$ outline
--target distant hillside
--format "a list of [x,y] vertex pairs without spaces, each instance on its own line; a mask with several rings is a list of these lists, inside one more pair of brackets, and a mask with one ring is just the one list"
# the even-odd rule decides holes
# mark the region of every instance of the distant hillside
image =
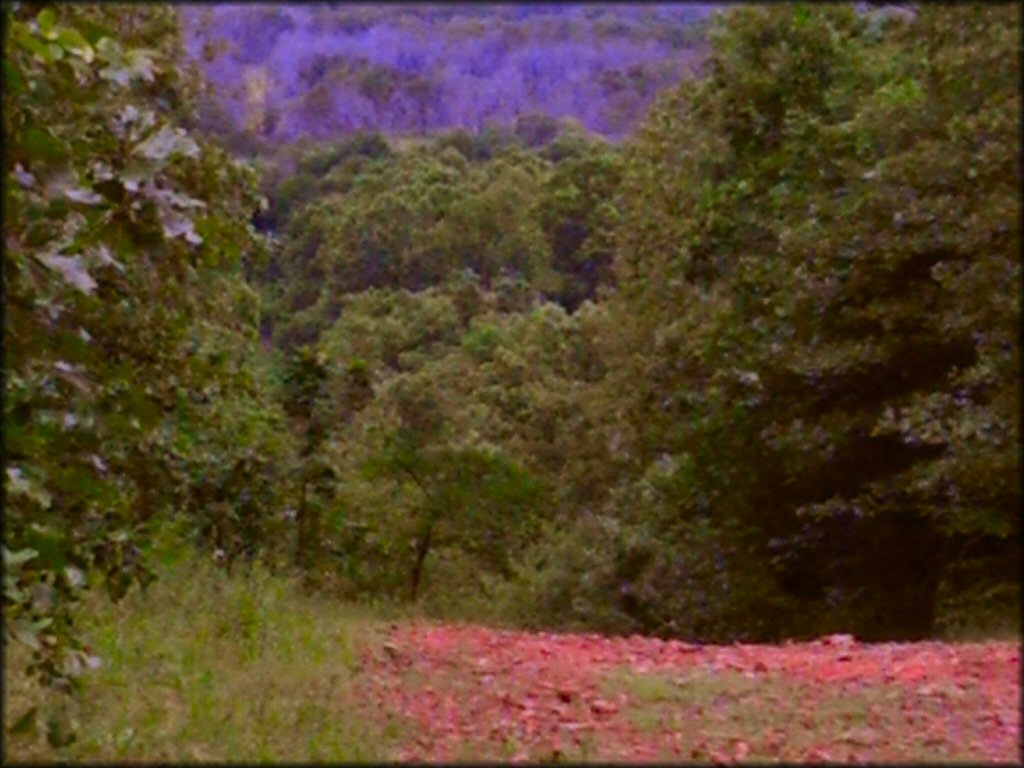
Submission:
[[488,122],[509,123],[522,114],[537,113],[578,120],[590,130],[615,138],[629,131],[660,89],[677,81],[684,71],[697,68],[703,56],[705,21],[713,8],[710,4],[638,5],[584,5],[541,4],[481,6],[409,5],[247,5],[187,6],[182,9],[189,55],[200,61],[216,93],[215,105],[207,105],[206,119],[271,140],[290,140],[306,135],[323,139],[371,128],[394,134],[424,133],[449,128],[479,129]]

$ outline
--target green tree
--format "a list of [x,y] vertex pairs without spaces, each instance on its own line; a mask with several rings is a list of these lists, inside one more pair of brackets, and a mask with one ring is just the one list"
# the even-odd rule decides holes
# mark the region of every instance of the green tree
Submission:
[[323,452],[323,446],[328,436],[330,411],[325,389],[327,378],[326,358],[308,346],[302,346],[289,357],[283,380],[283,402],[285,411],[293,423],[293,430],[298,436],[298,454],[294,472],[298,493],[295,510],[296,536],[295,559],[298,565],[308,567],[317,563],[321,554],[323,507],[330,502],[329,496],[335,475],[335,471]]
[[613,248],[611,237],[617,218],[614,200],[621,173],[619,156],[615,149],[594,144],[579,155],[567,158],[560,162],[545,182],[539,207],[540,222],[552,254],[552,266],[563,278],[563,287],[553,298],[570,310],[575,310],[584,300],[597,298],[597,288],[610,279]]
[[[954,554],[972,537],[1003,566],[1012,564],[1019,490],[1011,479],[1018,464],[1016,383],[1018,307],[1013,288],[1019,278],[1017,217],[1019,64],[1012,52],[1019,13],[1010,7],[921,7],[909,18],[789,5],[732,11],[715,29],[707,79],[685,82],[656,105],[627,161],[617,274],[633,350],[619,380],[645,427],[630,448],[649,467],[665,454],[680,468],[663,503],[668,517],[706,516],[723,524],[740,523],[748,533],[747,567],[766,567],[782,596],[796,597],[821,617],[810,632],[840,626],[868,637],[919,637],[933,631],[939,585],[955,567]],[[975,481],[973,458],[984,455],[990,470]],[[796,626],[792,617],[775,630]]]
[[510,572],[510,558],[521,545],[532,521],[541,489],[534,478],[495,449],[468,445],[454,436],[429,380],[422,376],[396,379],[391,389],[398,427],[385,433],[382,450],[365,465],[370,478],[388,478],[413,490],[412,517],[409,524],[411,557],[409,568],[409,596],[414,602],[418,598],[428,555],[440,546],[452,546],[475,557],[480,564],[507,576]]
[[468,270],[473,272],[485,290],[501,279],[525,283],[528,296],[556,289],[560,279],[551,267],[549,252],[537,216],[540,187],[549,165],[534,155],[515,152],[481,165],[472,165],[448,147],[406,151],[389,160],[332,170],[326,184],[337,171],[345,175],[344,194],[333,194],[308,206],[286,231],[284,246],[273,267],[281,285],[273,286],[273,315],[288,318],[274,329],[278,339],[289,346],[313,342],[339,316],[345,295],[377,288],[419,290],[443,284]]
[[[257,258],[260,248],[247,219],[257,204],[253,176],[214,147],[198,142],[176,123],[191,107],[190,85],[168,62],[177,50],[173,9],[69,6],[5,8],[4,208],[5,212],[4,286],[5,622],[8,634],[33,648],[33,668],[44,682],[66,689],[84,660],[72,611],[82,591],[98,574],[113,598],[150,577],[144,556],[146,535],[182,498],[175,454],[176,423],[190,400],[217,389],[225,371],[196,364],[192,354],[211,318],[244,326],[233,301],[243,258]],[[200,421],[211,413],[199,406],[191,411]]]

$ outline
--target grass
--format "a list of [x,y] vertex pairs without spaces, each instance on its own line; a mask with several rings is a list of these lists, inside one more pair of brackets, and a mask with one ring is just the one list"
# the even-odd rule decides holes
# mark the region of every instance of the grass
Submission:
[[[704,761],[723,754],[749,761],[803,761],[809,759],[899,762],[972,761],[979,757],[976,746],[952,737],[962,729],[950,719],[955,709],[976,710],[979,705],[969,693],[952,697],[922,698],[904,689],[881,682],[853,682],[826,684],[773,674],[752,675],[735,671],[713,671],[702,667],[683,676],[643,675],[622,671],[610,675],[604,684],[608,693],[626,692],[630,698],[630,718],[639,731],[677,734],[688,752],[683,758]],[[742,754],[736,751],[742,741]]]
[[103,665],[86,673],[82,690],[66,708],[76,725],[77,739],[67,747],[53,750],[41,733],[11,735],[5,731],[34,704],[44,716],[69,697],[43,693],[22,671],[28,653],[13,644],[5,653],[4,761],[324,761],[378,761],[385,759],[387,743],[399,733],[381,733],[361,718],[353,687],[360,673],[360,648],[375,642],[382,622],[362,610],[303,593],[296,584],[258,568],[229,576],[206,562],[190,558],[166,566],[146,595],[134,592],[117,605],[97,596],[83,607],[82,624],[87,644]]
[[1021,631],[1019,619],[1012,619],[998,618],[984,623],[977,622],[955,625],[942,629],[938,634],[938,639],[943,642],[952,643],[1014,642],[1021,642]]
[[[948,642],[978,642],[997,641],[1020,642],[1022,629],[1021,618],[1021,601],[1022,597],[1020,585],[1015,583],[1001,583],[983,590],[976,590],[957,595],[943,594],[937,625],[937,635],[940,640]],[[947,587],[942,592],[949,593],[954,591]]]
[[[369,719],[359,693],[362,651],[380,645],[387,622],[403,612],[363,608],[302,591],[297,583],[257,567],[230,575],[179,547],[167,547],[160,557],[159,578],[146,594],[135,591],[117,605],[96,594],[82,608],[80,623],[86,643],[103,665],[84,674],[82,690],[73,698],[43,692],[23,674],[28,651],[15,643],[5,647],[4,761],[225,762],[381,762],[409,735],[409,724],[397,717]],[[976,761],[982,753],[967,737],[974,731],[970,717],[986,708],[975,691],[950,689],[926,696],[880,681],[821,684],[785,676],[698,668],[685,675],[665,676],[616,671],[604,682],[607,694],[628,693],[628,716],[638,730],[671,736],[686,747],[681,759],[702,761],[736,753],[741,742],[746,761],[802,761],[823,753],[822,759],[890,761]],[[11,734],[6,731],[34,705],[44,719],[62,710],[74,723],[77,740],[57,750],[49,746],[42,732]],[[468,695],[473,681],[440,678],[412,668],[404,681],[413,689],[428,684]],[[534,760],[591,761],[600,751],[588,733],[583,744],[567,745],[559,755],[530,752]],[[528,747],[511,735],[491,759],[508,760]],[[479,759],[478,746],[467,745],[462,758]],[[667,745],[664,759],[679,761]]]

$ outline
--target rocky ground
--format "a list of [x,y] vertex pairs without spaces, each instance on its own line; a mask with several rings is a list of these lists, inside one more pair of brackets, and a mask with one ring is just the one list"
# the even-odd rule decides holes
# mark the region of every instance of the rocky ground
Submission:
[[360,684],[361,697],[397,738],[396,760],[412,761],[489,759],[517,761],[586,760],[730,762],[748,760],[883,762],[907,760],[1020,761],[1020,645],[1006,642],[951,644],[937,642],[862,644],[842,634],[812,642],[765,645],[704,646],[641,637],[611,638],[598,635],[533,633],[415,623],[392,626],[380,650],[367,657]]

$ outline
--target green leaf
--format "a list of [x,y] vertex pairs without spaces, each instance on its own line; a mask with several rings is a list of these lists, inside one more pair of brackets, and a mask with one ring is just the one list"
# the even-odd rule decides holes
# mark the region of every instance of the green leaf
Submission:
[[51,8],[45,8],[37,15],[37,21],[41,35],[47,36],[51,33],[56,22],[56,16],[54,12]]
[[128,71],[133,78],[138,78],[150,82],[154,79],[154,69],[151,57],[154,53],[144,50],[133,50],[127,54],[126,59],[128,65]]
[[112,266],[119,272],[124,273],[125,267],[121,262],[114,258],[109,248],[101,242],[98,246],[91,248],[87,252],[90,258],[90,263],[102,266]]
[[150,192],[149,197],[161,203],[175,208],[186,209],[205,208],[206,204],[202,201],[183,194],[178,193],[171,190],[163,190],[161,189]]
[[20,603],[26,600],[26,595],[23,590],[18,588],[16,578],[11,574],[4,574],[4,598],[10,603]]
[[68,187],[62,190],[65,197],[71,201],[87,205],[95,205],[104,202],[104,198],[93,190],[85,187],[77,186],[72,187]]
[[86,579],[84,574],[79,568],[69,565],[64,568],[66,578],[70,586],[75,589],[83,587],[86,583]]
[[7,483],[6,490],[13,495],[22,495],[31,499],[44,508],[49,508],[51,501],[50,496],[30,479],[24,476],[20,469],[16,467],[7,467]]
[[28,533],[28,537],[34,548],[39,551],[39,561],[35,566],[40,569],[58,571],[63,569],[67,564],[67,557],[68,543],[66,534],[52,527],[45,527],[33,525]]
[[120,44],[110,37],[105,36],[95,43],[96,52],[101,60],[111,64],[120,64],[123,60],[123,53]]
[[165,125],[135,148],[135,153],[152,160],[161,161],[176,155],[182,155],[186,157],[195,157],[199,151],[198,145],[181,129],[173,129]]
[[37,651],[42,650],[42,645],[37,635],[29,627],[25,627],[22,623],[11,626],[10,630],[14,637],[20,642],[33,650]]
[[38,159],[48,163],[63,159],[67,154],[62,143],[55,138],[49,130],[36,127],[31,127],[26,130],[22,143],[22,149],[29,159]]
[[37,732],[38,728],[37,724],[38,706],[32,706],[18,718],[16,722],[9,728],[9,734],[19,736],[34,736]]
[[10,61],[5,59],[4,64],[4,84],[10,94],[16,94],[21,92],[24,88],[24,83],[22,78],[16,67]]
[[203,238],[196,232],[192,221],[182,214],[169,210],[160,210],[160,216],[162,225],[165,236],[169,238],[182,237],[188,242],[194,245],[199,245],[203,242]]
[[78,55],[85,61],[91,63],[94,58],[94,52],[92,48],[80,32],[75,29],[69,28],[61,28],[57,35],[57,42],[67,50]]
[[100,76],[117,84],[123,87],[127,87],[130,83],[131,79],[131,75],[130,71],[122,67],[106,67],[99,72]]
[[84,20],[79,20],[77,23],[84,37],[91,46],[96,46],[101,39],[110,37],[113,33],[109,28],[101,24],[92,21]]
[[63,279],[83,293],[90,294],[95,290],[97,283],[89,274],[80,256],[67,257],[56,254],[42,254],[37,257],[44,265],[59,273]]
[[54,749],[67,746],[74,742],[77,737],[75,733],[69,716],[64,710],[57,710],[50,713],[47,719],[46,733],[47,741]]
[[19,44],[40,59],[45,63],[52,63],[55,58],[52,53],[50,46],[34,37],[29,35],[25,35],[18,38]]
[[12,552],[5,547],[2,547],[4,568],[15,568],[38,556],[38,552],[34,549],[28,548]]

